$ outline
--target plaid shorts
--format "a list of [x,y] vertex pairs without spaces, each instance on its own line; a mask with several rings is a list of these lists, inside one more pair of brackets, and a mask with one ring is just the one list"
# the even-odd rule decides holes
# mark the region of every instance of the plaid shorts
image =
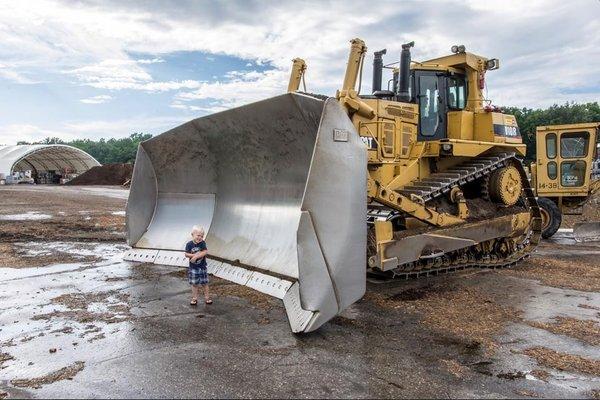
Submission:
[[194,285],[199,285],[208,284],[209,282],[207,268],[199,266],[193,266],[189,265],[187,273],[188,279],[189,284]]

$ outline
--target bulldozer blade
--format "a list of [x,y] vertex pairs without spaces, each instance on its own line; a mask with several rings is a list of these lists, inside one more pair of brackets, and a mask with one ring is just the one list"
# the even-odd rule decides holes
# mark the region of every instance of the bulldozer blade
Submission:
[[367,158],[366,149],[349,118],[335,99],[322,100],[300,94],[292,93],[193,120],[139,144],[127,207],[127,240],[132,249],[123,256],[127,260],[184,266],[189,265],[183,251],[193,225],[202,225],[207,232],[206,241],[209,250],[208,273],[282,299],[293,332],[313,331],[363,296],[366,284],[366,206]]
[[600,241],[600,222],[584,222],[582,223],[575,223],[573,230],[573,236],[576,242],[587,242]]

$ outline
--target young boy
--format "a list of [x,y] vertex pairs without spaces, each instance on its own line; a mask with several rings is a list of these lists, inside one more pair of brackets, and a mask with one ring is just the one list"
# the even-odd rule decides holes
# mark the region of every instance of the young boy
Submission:
[[192,285],[192,299],[189,305],[197,305],[199,293],[200,285],[204,285],[204,290],[205,304],[212,304],[212,301],[209,295],[207,264],[205,257],[208,252],[204,237],[205,233],[202,227],[194,226],[192,229],[191,235],[193,240],[186,243],[185,256],[189,258],[188,279],[189,284]]

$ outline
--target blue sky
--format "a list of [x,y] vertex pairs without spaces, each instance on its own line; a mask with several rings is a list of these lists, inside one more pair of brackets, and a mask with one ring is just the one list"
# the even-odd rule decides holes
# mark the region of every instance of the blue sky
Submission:
[[67,140],[78,138],[123,137],[135,132],[160,133],[193,118],[279,94],[285,90],[292,58],[300,56],[308,62],[307,84],[310,91],[333,95],[341,83],[350,39],[360,37],[366,41],[370,51],[365,67],[363,83],[364,92],[369,92],[372,51],[387,48],[386,62],[397,61],[402,43],[412,40],[416,42],[412,57],[422,60],[447,54],[451,44],[465,44],[468,51],[501,59],[501,69],[488,74],[488,97],[494,104],[539,107],[570,101],[598,101],[600,97],[600,34],[600,0],[583,0],[566,2],[556,1],[409,1],[356,2],[348,1],[173,1],[42,1],[0,2],[0,144],[13,144],[20,140],[33,141],[52,135]]

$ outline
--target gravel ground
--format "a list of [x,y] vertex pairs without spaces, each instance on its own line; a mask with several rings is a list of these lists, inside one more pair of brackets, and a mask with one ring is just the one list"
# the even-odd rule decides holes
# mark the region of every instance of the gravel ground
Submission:
[[453,398],[510,397],[595,398],[600,393],[599,348],[600,296],[598,258],[600,247],[594,244],[578,245],[568,238],[542,243],[533,257],[514,269],[498,271],[472,271],[420,280],[368,284],[366,296],[313,334],[291,335],[283,308],[279,300],[216,278],[211,278],[215,305],[191,308],[184,270],[171,267],[123,262],[123,211],[127,192],[117,188],[57,187],[16,187],[0,188],[0,215],[52,215],[14,221],[0,220],[0,342],[0,397],[337,397],[449,397]]

